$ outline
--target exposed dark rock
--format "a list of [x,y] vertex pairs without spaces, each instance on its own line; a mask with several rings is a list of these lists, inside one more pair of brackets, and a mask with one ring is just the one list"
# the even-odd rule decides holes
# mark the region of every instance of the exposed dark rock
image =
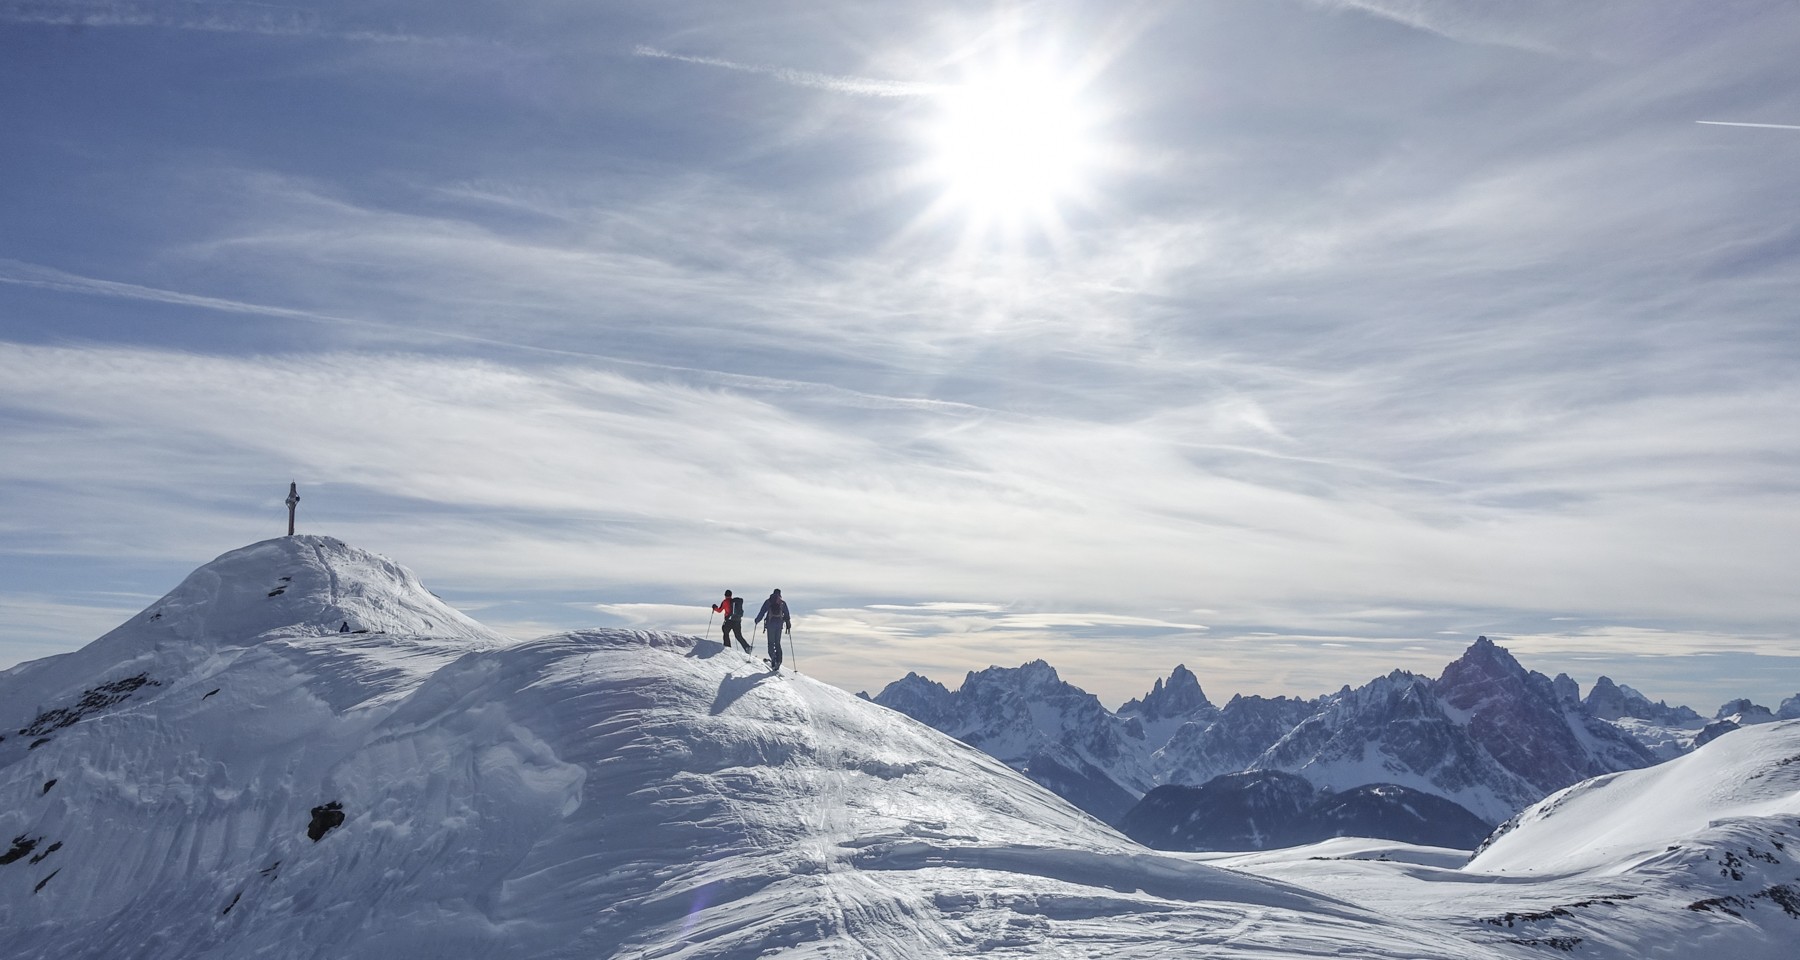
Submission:
[[1628,686],[1617,684],[1609,677],[1600,676],[1584,702],[1587,711],[1594,716],[1608,721],[1626,718],[1635,718],[1668,725],[1682,725],[1702,719],[1697,712],[1686,706],[1670,706],[1664,701],[1651,702],[1646,696]]
[[17,861],[29,855],[43,838],[32,838],[24,834],[15,837],[9,850],[0,855],[0,865],[6,865]]
[[242,895],[242,891],[239,891],[223,909],[222,915],[228,915],[237,904]]
[[1242,772],[1266,751],[1319,709],[1319,702],[1295,698],[1236,695],[1222,708],[1213,722],[1188,724],[1176,731],[1162,748],[1161,755],[1171,783],[1199,786],[1222,774]]
[[1568,953],[1572,953],[1576,947],[1583,942],[1583,938],[1576,936],[1553,936],[1541,938],[1512,938],[1509,942],[1526,946],[1545,946]]
[[160,686],[161,682],[150,679],[147,674],[140,674],[101,684],[85,691],[79,701],[71,707],[63,707],[45,711],[18,732],[23,736],[41,736],[69,726],[128,699],[139,689],[146,686]]
[[49,875],[45,877],[36,884],[33,889],[33,894],[40,892],[49,881],[60,872],[60,869],[53,872]]
[[29,862],[32,864],[38,864],[63,847],[62,842],[58,841],[53,843],[41,852],[31,857]]
[[34,750],[43,745],[51,741],[54,738],[46,736],[47,737],[41,737],[35,740],[28,746],[28,750]]
[[1552,681],[1553,690],[1555,691],[1560,702],[1578,705],[1582,703],[1582,699],[1578,682],[1571,678],[1565,673],[1559,673]]
[[337,801],[333,801],[311,809],[311,820],[306,830],[307,836],[316,843],[331,830],[341,825],[345,820],[341,803]]
[[40,796],[48,793],[51,788],[55,786],[58,781],[56,778],[52,778],[44,783],[41,790]]
[[1710,912],[1716,910],[1734,917],[1743,917],[1739,909],[1747,906],[1746,901],[1740,896],[1726,896],[1704,899],[1687,905],[1687,910],[1699,912]]
[[1707,724],[1695,738],[1695,747],[1702,746],[1727,733],[1740,729],[1740,725],[1730,719],[1723,719]]
[[1788,885],[1775,885],[1758,894],[1781,907],[1790,918],[1800,919],[1800,891]]
[[204,700],[220,692],[221,688],[215,688],[203,695],[201,699]]
[[1510,654],[1483,635],[1444,671],[1434,687],[1445,703],[1468,716],[1467,734],[1505,769],[1535,787],[1539,797],[1576,782],[1608,773],[1651,766],[1656,760],[1644,747],[1603,721],[1565,710],[1550,678],[1522,667]]
[[1748,698],[1740,698],[1721,704],[1713,719],[1721,720],[1735,717],[1740,718],[1741,722],[1755,723],[1760,722],[1769,722],[1777,718],[1775,714],[1766,707],[1756,704]]
[[1178,719],[1213,719],[1220,711],[1206,697],[1196,676],[1184,664],[1175,666],[1166,683],[1161,677],[1155,681],[1152,690],[1142,698],[1130,700],[1120,707],[1118,714],[1122,716],[1136,716],[1147,722]]
[[909,672],[906,676],[887,685],[874,697],[862,694],[867,699],[905,714],[927,725],[936,727],[950,719],[954,695],[946,686],[914,672]]
[[1479,918],[1479,922],[1498,927],[1503,926],[1510,928],[1517,923],[1537,923],[1574,916],[1573,910],[1599,905],[1608,906],[1638,898],[1636,894],[1618,894],[1616,895],[1603,895],[1555,907],[1548,910],[1524,913],[1510,912],[1494,917]]

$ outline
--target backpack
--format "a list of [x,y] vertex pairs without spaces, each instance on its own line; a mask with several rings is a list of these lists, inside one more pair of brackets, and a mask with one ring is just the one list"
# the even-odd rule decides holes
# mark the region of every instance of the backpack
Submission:
[[744,610],[744,605],[743,598],[734,596],[730,602],[730,609],[729,616],[742,619]]

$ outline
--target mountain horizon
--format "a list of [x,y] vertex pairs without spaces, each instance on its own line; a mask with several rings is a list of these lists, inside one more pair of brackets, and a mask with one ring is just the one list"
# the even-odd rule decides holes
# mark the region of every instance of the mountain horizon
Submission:
[[12,840],[0,854],[0,915],[10,958],[465,958],[681,955],[735,960],[775,952],[892,957],[1019,954],[1106,941],[1117,956],[1158,956],[1173,942],[1200,949],[1232,925],[1256,924],[1263,943],[1239,943],[1240,956],[1498,956],[1464,940],[1294,888],[1147,851],[977,750],[841,690],[687,635],[600,629],[508,642],[442,603],[403,567],[330,538],[300,535],[249,545],[199,568],[163,598],[81,650],[0,671],[0,825]]

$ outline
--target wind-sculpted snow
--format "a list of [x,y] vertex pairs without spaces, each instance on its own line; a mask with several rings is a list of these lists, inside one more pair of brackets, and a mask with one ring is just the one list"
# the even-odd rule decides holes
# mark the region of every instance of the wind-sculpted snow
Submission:
[[1800,721],[1755,726],[1728,734],[1690,754],[1649,769],[1620,772],[1582,782],[1546,797],[1506,825],[1464,866],[1452,854],[1372,841],[1336,841],[1264,854],[1213,859],[1235,868],[1327,890],[1366,905],[1460,932],[1470,939],[1523,948],[1531,955],[1570,954],[1602,960],[1721,957],[1737,960],[1793,960],[1800,937]]
[[397,566],[324,538],[291,538],[239,550],[200,570],[172,594],[83,651],[0,673],[8,732],[50,715],[59,723],[35,749],[15,735],[0,743],[0,941],[15,960],[236,960],[434,960],[626,957],[925,957],[981,956],[1490,958],[1500,953],[1300,889],[1144,850],[986,755],[909,719],[797,674],[770,675],[760,663],[690,636],[597,630],[509,644],[446,607]]

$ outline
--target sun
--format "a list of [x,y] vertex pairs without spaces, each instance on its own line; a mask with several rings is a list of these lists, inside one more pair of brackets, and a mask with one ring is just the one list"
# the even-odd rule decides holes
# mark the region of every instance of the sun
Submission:
[[1094,113],[1079,75],[1046,61],[1029,61],[1013,55],[986,65],[938,91],[924,134],[927,158],[921,171],[938,195],[927,215],[929,219],[963,218],[968,235],[999,235],[1016,240],[1029,233],[1056,234],[1062,230],[1064,207],[1086,200],[1099,157]]

